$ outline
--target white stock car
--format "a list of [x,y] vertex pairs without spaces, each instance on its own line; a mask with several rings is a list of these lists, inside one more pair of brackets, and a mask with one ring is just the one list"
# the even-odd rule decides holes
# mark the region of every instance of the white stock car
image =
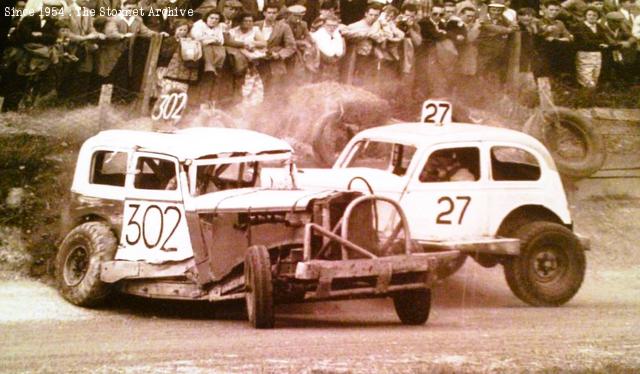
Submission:
[[300,169],[295,178],[300,186],[357,190],[391,198],[399,202],[406,214],[413,239],[420,243],[425,251],[458,249],[463,254],[440,275],[447,276],[461,267],[468,254],[485,268],[503,264],[507,282],[513,293],[526,303],[537,306],[561,305],[571,299],[579,289],[584,278],[586,263],[584,251],[589,249],[588,240],[574,234],[572,221],[561,179],[550,154],[539,141],[523,133],[507,129],[477,125],[453,123],[442,125],[418,123],[403,123],[367,129],[354,136],[340,154],[332,169]]
[[[100,303],[112,289],[147,297],[214,301],[245,298],[249,321],[257,328],[274,327],[274,303],[369,297],[392,297],[398,315],[405,324],[421,324],[427,321],[430,307],[430,289],[440,265],[457,256],[455,251],[435,254],[415,253],[404,213],[395,201],[382,197],[332,189],[301,190],[295,187],[293,179],[292,149],[285,141],[244,129],[185,129],[174,133],[156,133],[126,130],[103,131],[85,142],[80,151],[71,190],[72,194],[64,225],[65,237],[56,256],[56,277],[61,295],[75,305],[91,306]],[[396,213],[395,227],[390,231],[378,230],[378,204]],[[265,167],[281,166],[280,179],[268,178],[269,185],[262,185],[261,170]]]

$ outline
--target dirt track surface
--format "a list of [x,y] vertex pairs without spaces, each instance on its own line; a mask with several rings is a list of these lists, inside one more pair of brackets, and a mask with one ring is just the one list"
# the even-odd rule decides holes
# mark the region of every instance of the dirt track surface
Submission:
[[388,300],[374,300],[302,305],[279,309],[276,330],[254,331],[244,319],[241,305],[212,306],[203,304],[157,302],[119,297],[107,309],[89,310],[74,307],[61,300],[52,288],[30,281],[6,281],[0,284],[0,330],[3,336],[0,346],[0,372],[59,372],[78,371],[144,373],[149,372],[370,372],[481,371],[486,372],[592,370],[605,372],[640,371],[640,276],[636,270],[590,272],[583,288],[573,301],[561,308],[528,308],[510,294],[502,279],[501,268],[487,270],[470,263],[438,289],[430,320],[425,326],[413,327],[400,325]]
[[84,372],[113,373],[181,372],[232,373],[259,372],[351,373],[494,372],[640,372],[640,260],[637,255],[637,244],[640,240],[640,201],[609,201],[581,202],[575,214],[577,230],[592,238],[592,250],[587,253],[588,269],[584,285],[572,301],[560,308],[531,308],[522,303],[508,290],[500,267],[485,269],[470,261],[459,272],[436,288],[431,316],[426,326],[411,327],[400,325],[389,300],[367,300],[286,306],[279,307],[275,330],[259,331],[250,328],[244,318],[243,305],[221,305],[161,302],[118,296],[104,309],[91,310],[74,307],[60,298],[54,288],[29,280],[0,280],[0,372]]

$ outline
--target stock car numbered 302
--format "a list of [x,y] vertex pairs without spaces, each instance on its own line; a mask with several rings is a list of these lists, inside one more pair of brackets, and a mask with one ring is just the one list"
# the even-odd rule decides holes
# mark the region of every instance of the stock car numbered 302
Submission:
[[[521,132],[502,128],[450,122],[449,106],[435,104],[423,110],[424,123],[402,123],[367,129],[355,135],[340,153],[331,169],[300,169],[295,179],[300,186],[356,190],[387,197],[399,202],[406,214],[413,238],[428,252],[456,249],[462,254],[439,273],[441,278],[457,272],[469,255],[485,268],[503,264],[507,284],[515,295],[526,303],[536,306],[556,306],[566,303],[577,293],[583,281],[586,267],[585,250],[589,250],[589,240],[573,233],[573,224],[561,179],[554,162],[544,145],[534,138]],[[384,227],[386,218],[393,219],[392,211],[379,224]]]
[[[170,133],[117,130],[104,131],[87,140],[80,150],[71,191],[71,200],[64,224],[66,235],[56,257],[56,276],[60,294],[71,303],[83,306],[96,306],[114,290],[154,298],[214,301],[245,298],[250,323],[257,328],[271,328],[275,322],[274,304],[346,298],[391,297],[400,320],[406,324],[422,324],[428,320],[431,298],[431,287],[441,266],[457,256],[457,251],[423,254],[411,239],[408,221],[398,203],[386,197],[332,189],[300,189],[295,186],[291,147],[284,141],[254,131],[235,129],[193,128]],[[395,215],[393,222],[382,228],[380,215],[392,211]],[[278,177],[262,176],[263,167],[282,171]]]

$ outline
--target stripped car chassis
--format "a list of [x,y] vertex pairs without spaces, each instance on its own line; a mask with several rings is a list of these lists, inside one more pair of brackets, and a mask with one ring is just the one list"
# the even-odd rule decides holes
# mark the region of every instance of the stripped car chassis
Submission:
[[[458,255],[458,251],[448,251],[428,254],[415,252],[418,248],[410,239],[408,223],[400,205],[394,200],[382,196],[369,195],[356,198],[347,207],[342,218],[331,230],[315,223],[306,223],[302,260],[296,264],[294,280],[311,283],[302,301],[328,300],[387,296],[394,293],[412,290],[430,289],[436,279],[436,269],[442,264]],[[397,212],[400,219],[390,236],[376,253],[385,253],[398,237],[400,232],[404,232],[404,253],[387,256],[375,255],[372,250],[368,249],[349,240],[352,215],[358,205],[367,202],[375,203],[381,201],[391,204]],[[319,259],[334,242],[340,245],[340,258],[336,260]],[[322,237],[323,245],[316,255],[312,255],[312,239],[316,234]],[[335,284],[339,284],[339,289],[333,289]],[[365,258],[353,258],[354,254]]]
[[[117,283],[121,292],[148,297],[216,301],[245,298],[248,304],[278,304],[347,299],[390,297],[395,299],[410,296],[405,310],[425,298],[430,306],[430,289],[436,280],[438,268],[459,256],[460,252],[456,250],[428,253],[417,252],[422,248],[411,240],[408,222],[399,204],[392,199],[375,195],[357,196],[347,204],[342,216],[331,229],[328,219],[323,219],[322,225],[312,222],[300,223],[303,233],[302,242],[289,242],[285,258],[275,249],[268,249],[263,246],[253,246],[248,249],[243,269],[236,269],[220,281],[204,286],[198,284],[193,258],[181,263],[157,265],[142,262],[110,261],[103,263],[101,278],[106,282]],[[360,222],[353,222],[354,213],[363,203],[376,211],[376,203],[380,201],[391,204],[397,213],[399,221],[384,242],[376,248],[368,248],[350,239],[352,231],[361,231]],[[322,217],[328,217],[331,203],[329,199],[318,207]],[[402,321],[406,323],[397,304],[395,308]],[[426,314],[422,323],[427,319],[429,310],[427,305]],[[248,306],[250,321],[252,309]],[[398,239],[402,231],[404,239]],[[409,324],[416,324],[414,320],[410,320]]]

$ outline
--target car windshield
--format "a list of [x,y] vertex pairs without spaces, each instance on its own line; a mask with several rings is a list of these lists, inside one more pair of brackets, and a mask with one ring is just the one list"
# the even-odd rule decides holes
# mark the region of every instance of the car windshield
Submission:
[[406,172],[410,162],[417,149],[413,146],[401,144],[370,140],[363,140],[356,143],[353,148],[351,157],[346,164],[346,168],[366,167],[390,172],[399,176],[403,176]]
[[263,186],[264,182],[261,176],[263,168],[278,169],[282,169],[282,177],[289,180],[287,186],[293,186],[289,169],[291,165],[291,156],[289,152],[285,153],[260,155],[256,156],[236,153],[232,154],[222,154],[202,160],[197,160],[194,164],[196,172],[195,185],[195,196],[224,190]]

